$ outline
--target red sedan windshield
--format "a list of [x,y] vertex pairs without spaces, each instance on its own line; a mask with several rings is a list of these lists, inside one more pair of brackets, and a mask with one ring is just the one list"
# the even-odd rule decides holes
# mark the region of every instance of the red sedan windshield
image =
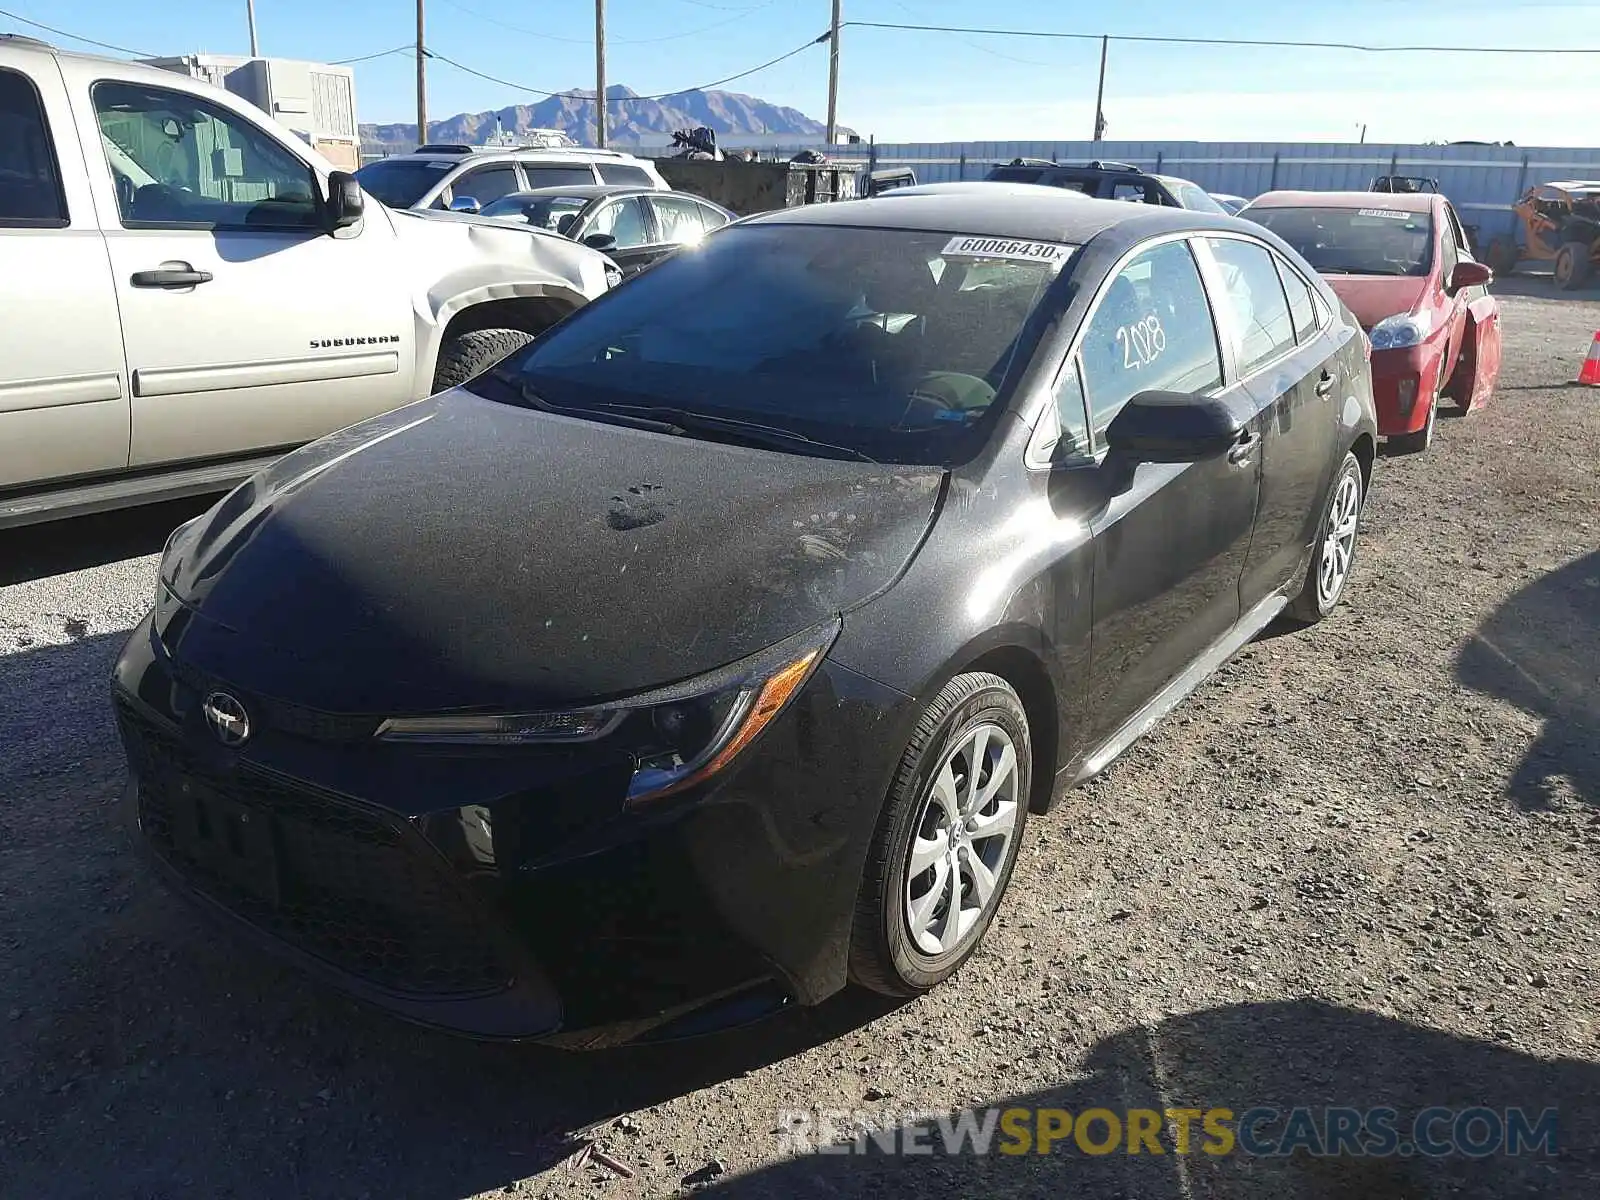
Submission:
[[1371,208],[1273,207],[1246,210],[1244,214],[1290,243],[1318,273],[1393,276],[1426,276],[1432,267],[1433,224],[1430,212],[1406,212],[1383,208],[1380,201]]

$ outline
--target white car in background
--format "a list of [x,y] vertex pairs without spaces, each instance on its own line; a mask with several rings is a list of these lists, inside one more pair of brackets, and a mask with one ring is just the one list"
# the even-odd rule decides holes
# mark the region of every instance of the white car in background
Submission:
[[566,147],[552,149],[425,145],[416,152],[374,160],[355,173],[364,191],[390,208],[476,213],[505,196],[542,188],[605,184],[671,190],[652,161],[616,151]]
[[1236,195],[1220,193],[1210,193],[1212,199],[1218,203],[1229,215],[1237,215],[1249,202],[1246,198]]

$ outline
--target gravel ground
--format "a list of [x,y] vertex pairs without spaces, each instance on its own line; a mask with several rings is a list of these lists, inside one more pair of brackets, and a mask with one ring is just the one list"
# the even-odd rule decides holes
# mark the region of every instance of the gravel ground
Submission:
[[[0,535],[0,1195],[22,1197],[280,1197],[661,1196],[701,1184],[737,1196],[843,1195],[1320,1198],[1600,1194],[1600,1061],[1596,888],[1600,840],[1600,392],[1567,387],[1600,320],[1600,302],[1558,299],[1520,280],[1505,301],[1507,362],[1498,395],[1485,410],[1445,422],[1428,455],[1380,460],[1351,592],[1338,615],[1311,632],[1268,631],[1104,777],[1031,824],[1005,911],[978,958],[934,995],[898,1008],[852,993],[822,1008],[690,1045],[583,1055],[455,1042],[374,1015],[230,944],[144,873],[112,818],[123,767],[106,710],[105,675],[123,636],[147,604],[163,534],[197,504]],[[1470,1159],[1053,1155],[1007,1158],[791,1156],[775,1133],[780,1109],[869,1109],[890,1125],[910,1112],[1013,1103],[1067,1108],[1290,1105],[1560,1107],[1560,1157]],[[594,1124],[600,1148],[635,1175],[570,1160],[564,1134]]]

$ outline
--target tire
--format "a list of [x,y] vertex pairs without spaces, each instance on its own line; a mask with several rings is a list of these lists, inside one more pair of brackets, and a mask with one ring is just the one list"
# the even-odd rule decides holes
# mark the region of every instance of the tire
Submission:
[[463,384],[511,355],[533,340],[534,335],[520,330],[499,328],[468,331],[452,336],[442,346],[433,378],[432,395]]
[[[1326,498],[1315,544],[1302,591],[1287,607],[1286,614],[1303,625],[1315,624],[1331,613],[1341,600],[1353,570],[1360,518],[1365,496],[1361,466],[1354,454],[1347,452],[1335,476]],[[1337,570],[1340,560],[1335,547],[1342,548],[1342,570]],[[1328,564],[1331,555],[1335,564],[1331,571]]]
[[[849,969],[854,982],[882,994],[906,999],[924,993],[953,974],[972,955],[997,911],[1014,867],[1026,821],[1033,766],[1028,718],[1016,693],[1006,681],[990,673],[969,673],[952,678],[923,714],[901,758],[875,832],[854,915]],[[940,799],[952,795],[957,812],[970,812],[991,835],[974,837],[964,830],[951,837],[950,802]],[[972,810],[969,762],[980,759],[977,781],[993,794],[978,793],[979,806]],[[973,873],[974,858],[993,885],[979,905],[962,903],[979,899],[978,876]],[[912,870],[913,840],[922,842],[929,866]]]
[[1569,241],[1559,247],[1555,261],[1554,272],[1554,282],[1560,290],[1575,290],[1583,288],[1588,282],[1591,274],[1591,247],[1587,242]]
[[1503,236],[1498,236],[1491,239],[1487,247],[1486,262],[1498,277],[1509,277],[1514,274],[1520,258],[1520,252],[1514,240]]

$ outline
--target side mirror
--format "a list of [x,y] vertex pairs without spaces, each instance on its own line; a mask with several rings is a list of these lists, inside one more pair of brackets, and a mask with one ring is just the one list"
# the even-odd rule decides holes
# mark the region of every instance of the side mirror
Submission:
[[1492,269],[1485,264],[1473,261],[1462,261],[1456,265],[1448,282],[1449,291],[1453,293],[1462,289],[1486,285],[1495,278]]
[[328,212],[331,229],[349,228],[360,220],[364,211],[364,197],[359,184],[352,173],[334,170],[328,177]]
[[476,215],[481,212],[481,205],[475,198],[468,196],[456,196],[450,201],[449,211]]
[[1246,428],[1246,419],[1222,399],[1178,392],[1148,391],[1134,395],[1121,409],[1105,431],[1108,450],[1127,459],[1139,461],[1170,462],[1198,461],[1224,452],[1237,441]]
[[609,253],[617,248],[617,240],[613,235],[604,233],[595,233],[582,238],[582,243],[591,248],[604,253]]

